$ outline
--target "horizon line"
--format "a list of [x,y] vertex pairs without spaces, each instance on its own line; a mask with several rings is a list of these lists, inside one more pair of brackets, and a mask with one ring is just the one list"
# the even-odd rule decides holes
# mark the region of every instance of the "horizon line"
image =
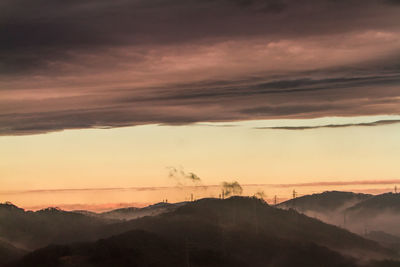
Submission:
[[[208,185],[186,185],[164,186],[153,186],[131,187],[113,187],[91,188],[65,188],[43,189],[21,190],[8,190],[0,191],[0,194],[6,195],[19,194],[61,192],[88,191],[102,191],[125,190],[137,190],[139,191],[152,190],[190,188],[199,188],[220,187],[220,184],[212,184]],[[259,186],[265,186],[285,188],[290,187],[306,187],[329,186],[334,186],[357,185],[386,185],[400,183],[400,179],[391,179],[389,180],[364,180],[342,181],[328,181],[314,182],[298,183],[276,184],[242,184],[240,185],[246,187]]]

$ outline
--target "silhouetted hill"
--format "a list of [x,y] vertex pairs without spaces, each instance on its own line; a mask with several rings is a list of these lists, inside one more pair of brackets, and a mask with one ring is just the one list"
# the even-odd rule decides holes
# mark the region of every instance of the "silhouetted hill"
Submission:
[[348,223],[347,222],[348,228],[355,232],[362,233],[373,231],[383,231],[390,234],[400,236],[400,194],[387,193],[385,194],[377,195],[372,197],[349,208],[345,212]]
[[22,249],[17,248],[11,244],[5,241],[1,240],[0,241],[0,266],[4,266],[5,264],[18,259],[22,257],[23,255],[27,254],[27,251]]
[[343,210],[356,204],[364,201],[372,197],[372,195],[366,194],[357,194],[352,192],[332,191],[327,191],[322,193],[317,194],[307,195],[293,199],[289,200],[279,204],[278,207],[283,208],[294,208],[301,212],[315,212],[324,214],[327,213],[331,213]]
[[294,208],[298,211],[303,213],[311,217],[315,217],[325,222],[343,227],[356,233],[364,235],[370,231],[384,231],[393,235],[400,235],[400,228],[397,226],[400,225],[400,194],[389,193],[373,196],[374,195],[358,194],[347,192],[332,191],[319,194],[308,195],[284,202],[277,206],[281,208]]
[[266,237],[281,238],[301,242],[311,242],[334,249],[342,251],[347,250],[354,254],[375,256],[389,253],[376,243],[365,239],[357,235],[335,226],[329,225],[317,220],[298,213],[293,210],[283,210],[268,206],[265,202],[257,199],[236,197],[224,200],[216,199],[204,199],[189,203],[172,211],[157,216],[147,217],[120,223],[105,225],[98,237],[106,237],[135,229],[139,229],[163,235],[168,235],[172,238],[184,240],[187,235],[201,239],[205,233],[214,229],[220,231],[231,230],[248,232],[250,234],[258,234]]
[[95,212],[84,210],[72,210],[71,212],[80,214],[88,216],[97,217],[99,214]]
[[185,204],[184,202],[175,204],[163,203],[159,203],[142,208],[129,208],[113,210],[108,212],[100,213],[96,213],[82,210],[69,212],[56,208],[47,208],[35,212],[31,211],[27,211],[8,202],[0,205],[0,237],[10,242],[30,250],[35,249],[52,244],[64,244],[72,242],[96,240],[103,225],[113,223],[119,220],[126,220],[148,216],[152,216],[166,212],[174,209]]
[[[95,240],[92,234],[93,231],[106,223],[104,219],[99,219],[76,213],[63,211],[55,208],[49,208],[34,212],[30,211],[26,211],[9,203],[4,204],[0,204],[0,237],[13,244],[18,244],[19,247],[23,247],[27,249],[35,249],[53,243],[67,243],[84,240]],[[87,229],[94,229],[88,232]]]
[[234,197],[226,200],[216,199],[203,199],[195,202],[191,202],[172,211],[151,217],[145,217],[134,220],[105,225],[99,230],[98,235],[106,237],[95,242],[58,246],[52,246],[36,251],[24,258],[17,266],[212,266],[358,266],[356,260],[342,254],[353,255],[359,257],[393,257],[392,251],[381,247],[376,243],[339,228],[308,217],[293,210],[283,210],[271,207],[261,200],[254,198]]
[[118,219],[129,220],[138,218],[146,216],[152,216],[160,214],[164,212],[170,211],[182,205],[184,203],[178,203],[174,204],[161,202],[159,203],[142,208],[133,207],[117,209],[110,211],[97,214],[99,216],[103,218],[112,219]]
[[400,212],[400,194],[388,193],[380,194],[367,199],[364,201],[350,207],[346,211],[349,215],[356,216],[373,216],[380,213],[385,212]]
[[[230,267],[243,266],[305,266],[309,267],[330,266],[334,267],[341,266],[356,266],[355,261],[330,250],[310,243],[298,243],[272,238],[265,238],[255,235],[251,235],[233,231],[227,231],[222,235],[213,231],[205,232],[202,241],[195,242],[188,237],[183,241],[165,237],[144,231],[134,230],[120,235],[90,243],[65,246],[53,246],[33,252],[16,265],[21,267],[40,266],[130,266],[139,266],[143,267],[150,266],[171,266],[175,267],[200,266]],[[216,243],[208,242],[217,239]]]
[[400,252],[400,237],[381,231],[370,231],[372,232],[368,232],[365,236],[367,238],[378,242],[383,245]]

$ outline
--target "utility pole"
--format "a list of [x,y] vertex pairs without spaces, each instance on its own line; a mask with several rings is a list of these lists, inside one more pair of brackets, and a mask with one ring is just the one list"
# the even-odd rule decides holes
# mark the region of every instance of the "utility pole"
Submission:
[[397,184],[394,189],[395,194],[397,194]]
[[295,200],[297,196],[297,193],[294,188],[292,195],[293,199],[293,207],[295,210]]
[[277,195],[275,195],[274,198],[274,204],[276,207],[277,203]]
[[191,202],[193,202],[193,193],[191,193]]
[[297,193],[294,188],[292,195],[293,193],[292,197],[293,195],[293,199],[295,199],[297,197]]

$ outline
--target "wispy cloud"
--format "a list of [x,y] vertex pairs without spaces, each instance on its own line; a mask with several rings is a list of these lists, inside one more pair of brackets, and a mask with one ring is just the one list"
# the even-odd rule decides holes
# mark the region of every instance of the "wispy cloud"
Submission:
[[[258,187],[262,186],[271,187],[289,187],[310,187],[333,186],[362,185],[387,185],[400,184],[400,179],[384,179],[382,180],[363,180],[341,181],[322,181],[306,183],[298,183],[276,184],[241,184],[242,187]],[[179,189],[181,186],[162,186],[158,187],[131,187],[109,188],[87,188],[53,189],[22,190],[10,191],[0,191],[1,195],[28,194],[54,193],[73,192],[98,191],[142,191],[153,191],[158,190],[160,191],[172,189]],[[202,190],[206,188],[221,188],[221,184],[213,184],[209,185],[187,185],[187,189],[198,189]]]
[[128,190],[139,191],[148,191],[161,190],[170,188],[172,187],[110,187],[108,188],[67,188],[45,189],[23,190],[16,190],[0,191],[1,196],[2,195],[6,195],[25,194],[33,194],[40,193],[38,194],[47,193],[53,193],[74,192],[96,191],[100,192],[103,191],[124,191]]
[[400,123],[400,120],[378,120],[380,121],[367,122],[359,123],[339,124],[318,125],[316,126],[284,126],[264,127],[256,127],[253,129],[263,129],[282,130],[307,130],[311,129],[330,128],[340,128],[351,127],[370,126],[374,126],[387,125]]
[[269,186],[278,187],[313,187],[334,186],[338,186],[359,185],[389,185],[398,184],[400,183],[400,179],[393,179],[389,180],[365,180],[343,181],[336,181],[318,182],[304,183],[282,184],[269,184]]

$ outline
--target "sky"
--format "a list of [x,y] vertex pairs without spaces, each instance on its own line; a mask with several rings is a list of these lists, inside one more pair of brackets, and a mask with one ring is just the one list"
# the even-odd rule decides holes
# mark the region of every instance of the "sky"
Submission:
[[[381,184],[352,184],[354,190],[374,190],[391,188],[400,177],[399,155],[400,137],[400,2],[396,0],[215,0],[96,0],[36,0],[2,0],[0,4],[0,156],[0,201],[10,200],[26,207],[66,204],[99,204],[100,200],[81,192],[79,197],[56,195],[31,196],[45,190],[124,188],[174,187],[177,183],[167,175],[171,167],[200,176],[202,187],[235,180],[248,185],[293,184],[316,183],[314,190],[323,190],[324,182],[381,181]],[[156,194],[119,198],[117,194],[104,196],[101,203],[153,203],[167,194],[162,190]],[[187,194],[167,193],[178,200]],[[263,186],[269,195],[278,193]],[[209,191],[200,193],[205,196],[218,193]]]

